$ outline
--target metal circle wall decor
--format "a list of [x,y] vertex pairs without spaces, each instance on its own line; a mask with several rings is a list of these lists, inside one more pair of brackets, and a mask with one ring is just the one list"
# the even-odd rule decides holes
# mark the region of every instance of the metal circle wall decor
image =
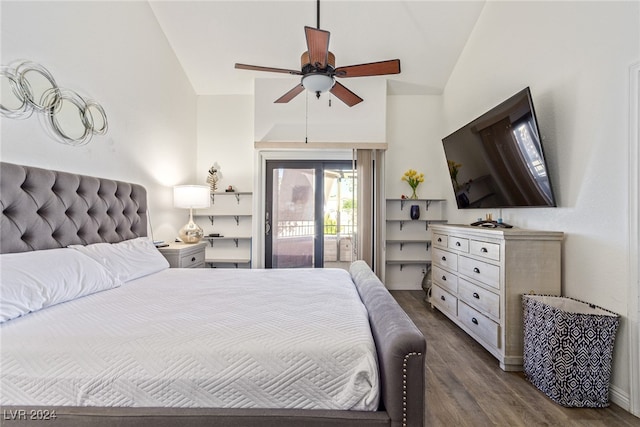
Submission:
[[0,93],[2,97],[0,100],[0,112],[3,116],[11,118],[27,118],[31,116],[33,110],[27,101],[14,70],[8,67],[2,66],[0,69],[0,76],[2,88]]
[[79,146],[88,143],[93,135],[105,135],[108,129],[107,117],[103,107],[94,100],[86,99],[73,90],[59,87],[52,75],[46,68],[39,64],[29,61],[18,62],[15,66],[0,66],[0,81],[2,85],[2,95],[0,99],[0,114],[5,117],[22,119],[30,117],[34,111],[41,113],[45,116],[45,122],[50,132],[58,141],[68,145]]

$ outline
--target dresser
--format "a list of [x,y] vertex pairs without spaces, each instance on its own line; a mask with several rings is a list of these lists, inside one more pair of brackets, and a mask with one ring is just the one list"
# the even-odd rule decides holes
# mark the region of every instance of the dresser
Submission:
[[207,242],[202,242],[190,244],[172,242],[166,247],[159,248],[159,250],[169,263],[171,268],[203,268],[205,265],[205,250],[207,246]]
[[498,359],[501,368],[506,371],[522,371],[523,349],[522,295],[526,293],[561,295],[561,249],[563,237],[562,232],[476,227],[460,225],[439,225],[431,225],[432,239],[432,286],[430,303],[455,323]]

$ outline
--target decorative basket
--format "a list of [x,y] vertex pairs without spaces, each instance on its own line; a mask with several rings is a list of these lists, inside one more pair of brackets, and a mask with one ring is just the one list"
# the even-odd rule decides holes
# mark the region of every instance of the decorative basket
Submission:
[[531,383],[558,404],[568,407],[609,407],[609,386],[611,374],[611,366],[615,337],[621,316],[600,307],[570,298],[544,295],[523,295],[524,351],[523,367],[526,376]]

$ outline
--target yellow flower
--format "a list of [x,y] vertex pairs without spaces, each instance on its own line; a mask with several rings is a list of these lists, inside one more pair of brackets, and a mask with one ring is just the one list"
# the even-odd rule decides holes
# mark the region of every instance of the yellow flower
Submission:
[[414,191],[420,183],[424,182],[424,173],[418,173],[415,169],[410,169],[405,172],[401,178],[401,180],[407,182]]

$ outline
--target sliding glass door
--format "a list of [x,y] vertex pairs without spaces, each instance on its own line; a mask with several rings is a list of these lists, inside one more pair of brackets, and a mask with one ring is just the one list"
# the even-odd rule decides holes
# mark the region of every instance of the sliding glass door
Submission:
[[288,161],[279,160],[266,162],[267,169],[265,227],[265,268],[293,268],[348,267],[353,258],[352,238],[355,225],[356,212],[355,193],[355,180],[351,161]]

